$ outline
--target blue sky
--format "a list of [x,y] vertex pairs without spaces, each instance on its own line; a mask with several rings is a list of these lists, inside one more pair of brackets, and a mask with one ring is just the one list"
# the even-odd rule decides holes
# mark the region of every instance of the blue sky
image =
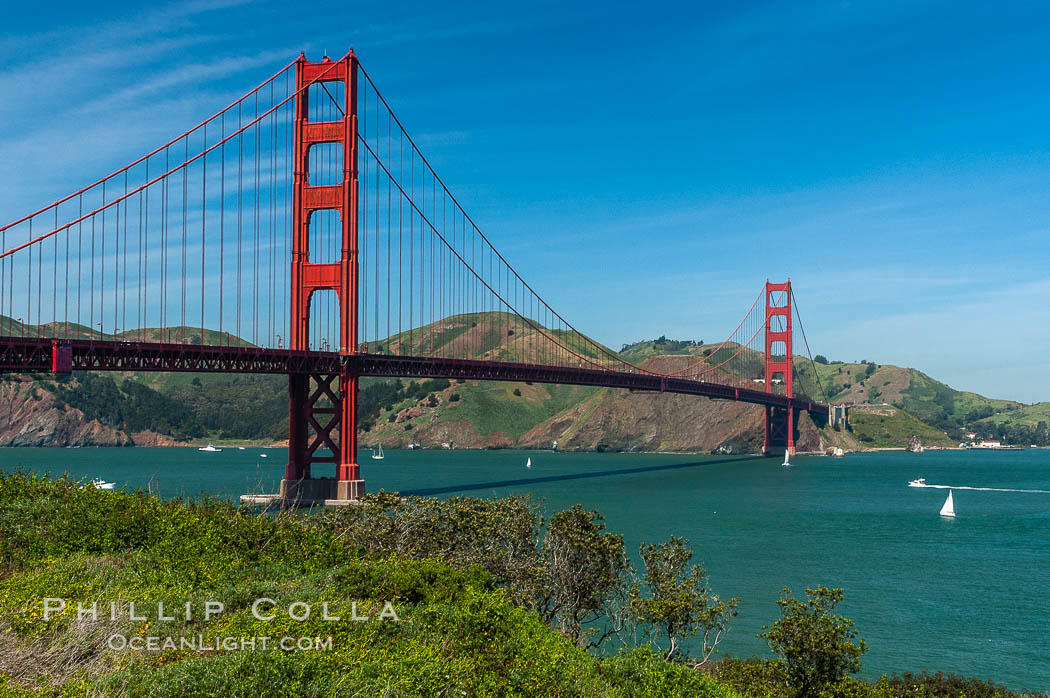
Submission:
[[197,1],[176,3],[9,3],[0,32],[0,220],[12,220],[112,171],[215,112],[304,50],[312,59],[353,46],[408,128],[482,229],[549,302],[580,329],[611,346],[659,335],[718,341],[733,329],[766,279],[792,278],[812,349],[833,358],[911,365],[958,388],[1027,402],[1050,398],[1050,243],[1050,51],[1050,6],[1043,4],[844,2],[812,3],[518,3],[322,3],[312,15],[304,2]]

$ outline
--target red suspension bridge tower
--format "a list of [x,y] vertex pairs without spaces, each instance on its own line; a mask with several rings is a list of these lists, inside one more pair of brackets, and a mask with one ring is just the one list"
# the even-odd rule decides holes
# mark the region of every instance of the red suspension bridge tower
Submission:
[[[358,352],[358,254],[357,59],[352,50],[334,66],[329,58],[317,63],[308,62],[302,54],[296,62],[298,97],[295,114],[292,252],[291,267],[291,315],[289,350],[309,351],[310,303],[314,291],[335,290],[339,307],[339,351],[344,357],[338,374],[290,374],[289,379],[289,458],[280,496],[288,498],[349,500],[364,495],[364,484],[357,461],[356,407],[359,377],[358,365],[351,357]],[[312,216],[325,209],[337,212],[341,237],[339,261],[323,263],[310,261],[310,233]],[[329,185],[310,184],[310,148],[324,144],[342,145],[342,181]],[[309,85],[318,84],[327,89],[324,83],[343,83],[342,119],[334,121],[310,121]],[[314,463],[335,463],[335,478],[315,478],[310,468]],[[326,447],[332,455],[322,455]]]
[[[773,283],[767,280],[765,286],[765,340],[764,344],[765,362],[764,371],[765,389],[767,393],[778,392],[782,385],[785,397],[794,398],[793,375],[792,293],[790,280],[783,283]],[[765,406],[765,427],[764,448],[766,452],[783,450],[794,455],[795,449],[796,411],[790,403],[787,407]]]

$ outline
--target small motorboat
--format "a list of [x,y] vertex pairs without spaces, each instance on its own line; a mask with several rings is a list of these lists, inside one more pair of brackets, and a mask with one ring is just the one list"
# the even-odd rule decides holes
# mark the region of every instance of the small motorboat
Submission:
[[952,490],[949,490],[949,493],[940,511],[940,516],[953,518],[955,517],[953,495]]
[[247,449],[243,446],[239,446],[238,449],[238,450],[243,451]]
[[264,453],[263,453],[259,455],[261,456],[259,457],[264,458],[268,458],[268,454]]
[[198,448],[198,451],[202,452],[213,453],[222,452],[222,448],[217,448],[209,444],[207,446]]
[[908,487],[927,487],[925,478],[919,478],[908,482]]
[[105,481],[99,478],[96,478],[91,481],[91,485],[97,489],[104,490],[111,490],[115,488],[115,483]]

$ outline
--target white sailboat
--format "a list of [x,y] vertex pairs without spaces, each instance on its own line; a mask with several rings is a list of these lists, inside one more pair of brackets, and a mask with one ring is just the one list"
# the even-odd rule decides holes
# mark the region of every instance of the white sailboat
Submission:
[[531,458],[530,456],[527,460],[526,464],[526,468],[531,468],[532,464],[531,462]]
[[940,511],[940,515],[944,517],[955,517],[953,495],[951,488],[944,504]]
[[783,460],[782,466],[791,466],[790,459],[790,453],[786,449],[785,453],[784,462]]
[[385,458],[381,444],[379,444],[378,453],[374,448],[372,453],[371,458],[377,460],[381,460]]

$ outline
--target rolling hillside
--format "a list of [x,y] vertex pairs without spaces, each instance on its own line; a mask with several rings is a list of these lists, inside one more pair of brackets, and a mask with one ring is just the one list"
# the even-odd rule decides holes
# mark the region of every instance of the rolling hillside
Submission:
[[[906,412],[923,423],[945,433],[954,444],[963,441],[965,432],[972,431],[983,437],[998,437],[1014,443],[1049,445],[1046,425],[1050,420],[1050,403],[1044,402],[1026,406],[1019,402],[989,398],[970,392],[958,391],[918,370],[890,365],[833,362],[815,364],[822,384],[832,402],[897,408]],[[1042,433],[1038,433],[1040,421],[1043,425]]]
[[[469,381],[364,379],[360,399],[362,445],[480,448],[549,448],[591,450],[730,452],[754,451],[761,447],[762,411],[759,407],[687,396],[650,394],[588,387]],[[224,440],[274,443],[286,438],[287,414],[286,380],[278,376],[121,372],[60,376],[6,376],[0,383],[0,445],[93,445],[165,444]],[[955,445],[967,430],[1024,443],[1047,443],[1050,404],[1028,405],[957,391],[914,369],[868,363],[817,362],[796,358],[799,385],[820,398],[814,372],[832,402],[854,404],[851,431],[819,430],[807,419],[801,420],[801,446],[814,450],[831,444],[847,448],[900,447],[915,435],[928,445]],[[540,359],[543,343],[535,330],[504,312],[457,315],[362,348],[372,352],[446,354],[525,361]],[[719,347],[697,341],[660,339],[624,345],[620,352],[594,345],[567,331],[560,336],[596,359],[616,357],[659,371],[677,370],[701,360],[714,365],[738,350],[751,357],[747,379],[761,376],[760,355],[735,345]],[[33,335],[46,330],[0,318],[0,326]],[[180,331],[188,341],[200,341],[200,329],[186,328]],[[224,343],[248,344],[239,338],[223,336]],[[160,338],[157,330],[145,330],[147,338]],[[217,341],[218,334],[206,334],[207,341]]]

